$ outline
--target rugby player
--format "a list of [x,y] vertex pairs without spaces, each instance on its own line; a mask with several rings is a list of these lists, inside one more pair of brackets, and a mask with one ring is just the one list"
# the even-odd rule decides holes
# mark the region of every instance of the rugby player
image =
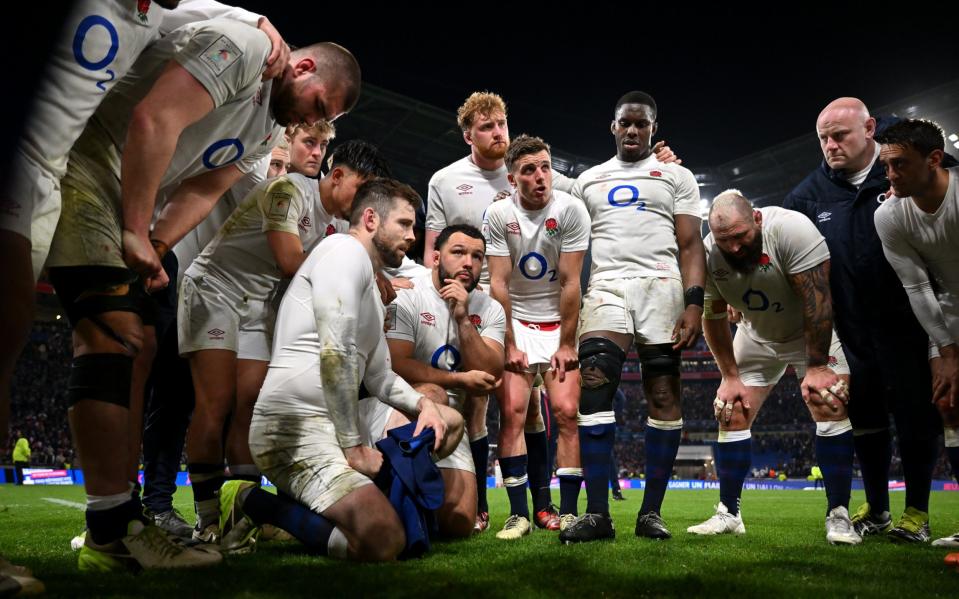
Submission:
[[[686,530],[697,535],[742,534],[746,531],[740,510],[741,490],[751,464],[752,446],[750,428],[766,398],[791,364],[795,370],[804,400],[816,424],[816,457],[823,474],[827,500],[826,537],[830,544],[859,544],[862,539],[853,527],[848,514],[854,450],[851,425],[844,406],[848,399],[848,369],[833,328],[829,281],[829,252],[823,237],[805,216],[776,206],[755,210],[737,190],[728,190],[715,197],[709,215],[710,234],[705,239],[708,272],[705,294],[704,334],[723,377],[714,404],[720,428],[716,462],[720,485],[720,501],[713,517]],[[743,313],[734,339],[728,321],[728,305]]]

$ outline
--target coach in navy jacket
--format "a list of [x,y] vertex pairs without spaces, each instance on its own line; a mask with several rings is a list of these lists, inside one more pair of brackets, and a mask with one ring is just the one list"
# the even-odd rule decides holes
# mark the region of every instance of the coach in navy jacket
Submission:
[[[872,219],[890,186],[872,136],[898,120],[884,117],[873,122],[861,101],[844,97],[831,103],[821,114],[816,126],[826,160],[786,196],[783,206],[806,214],[826,239],[831,257],[830,282],[835,325],[851,370],[851,397],[849,408],[869,509],[860,508],[853,520],[861,534],[884,532],[890,529],[888,479],[891,454],[888,413],[894,413],[907,489],[906,504],[927,517],[932,471],[938,451],[937,438],[941,431],[941,421],[931,401],[931,375],[927,357],[929,339],[914,315],[901,283],[886,259]],[[865,133],[857,149],[853,137]],[[851,117],[858,112],[865,124]]]

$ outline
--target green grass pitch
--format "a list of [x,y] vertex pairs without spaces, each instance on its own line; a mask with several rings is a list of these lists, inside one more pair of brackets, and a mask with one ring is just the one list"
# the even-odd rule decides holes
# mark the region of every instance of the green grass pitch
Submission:
[[[822,492],[782,491],[745,491],[743,512],[748,533],[743,537],[698,538],[684,532],[686,527],[707,518],[718,498],[715,491],[669,491],[663,514],[675,537],[663,543],[635,538],[633,527],[642,492],[625,490],[627,501],[611,503],[618,534],[616,541],[568,547],[559,545],[556,533],[538,531],[516,542],[498,541],[493,534],[508,514],[505,491],[491,489],[492,529],[467,541],[437,543],[426,558],[409,562],[371,565],[337,562],[305,554],[297,543],[263,543],[253,555],[228,557],[221,566],[208,570],[109,575],[79,573],[68,541],[83,529],[82,487],[15,487],[3,484],[0,488],[0,553],[15,563],[27,565],[45,582],[49,596],[80,597],[450,597],[757,597],[938,597],[959,598],[959,572],[942,564],[946,551],[928,546],[898,546],[883,538],[869,538],[860,547],[832,547],[825,543],[823,525],[825,506]],[[959,532],[959,492],[933,492],[931,509],[933,537]],[[182,513],[192,514],[192,493],[181,487],[175,501]],[[896,516],[903,508],[904,493],[892,493],[893,510]],[[863,501],[862,493],[854,493],[853,507]]]

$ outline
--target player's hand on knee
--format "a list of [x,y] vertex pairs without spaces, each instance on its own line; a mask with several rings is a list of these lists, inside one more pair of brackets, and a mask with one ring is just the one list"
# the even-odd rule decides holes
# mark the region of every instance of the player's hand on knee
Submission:
[[578,354],[575,348],[565,345],[561,345],[551,358],[551,366],[553,369],[553,376],[558,377],[560,383],[565,382],[565,376],[567,371],[578,369]]
[[672,339],[676,342],[672,345],[673,350],[680,350],[693,347],[702,331],[702,322],[703,308],[697,305],[691,305],[686,308],[681,316],[677,321],[672,334]]
[[514,345],[508,345],[506,352],[505,369],[512,372],[522,373],[526,371],[529,367],[527,354],[519,349]]
[[435,436],[434,451],[439,450],[446,435],[447,425],[435,404],[425,396],[419,400],[418,407],[420,411],[417,417],[414,435],[418,435],[426,428],[433,428]]
[[729,322],[734,323],[739,323],[742,319],[742,312],[739,311],[732,306],[727,304],[727,314]]
[[801,393],[805,403],[815,405],[818,398],[834,411],[838,411],[841,405],[848,403],[848,385],[833,370],[826,366],[808,367],[806,374],[801,383]]
[[933,390],[933,402],[939,404],[947,404],[950,409],[955,408],[959,403],[959,353],[954,345],[940,348],[940,357],[932,360]]
[[751,408],[748,398],[746,387],[738,377],[730,377],[722,380],[713,403],[714,415],[718,421],[728,425],[731,421],[734,413],[735,404],[740,403],[744,416]]
[[149,239],[145,236],[139,235],[125,228],[122,234],[123,258],[126,265],[144,278],[145,280],[158,275],[163,270],[159,257]]
[[500,385],[500,380],[488,372],[480,370],[470,370],[470,371],[459,373],[458,379],[460,387],[469,393],[477,393],[486,394],[491,392]]
[[657,160],[662,163],[674,163],[678,165],[682,164],[682,160],[672,151],[670,147],[666,145],[664,140],[660,140],[653,146],[652,150]]
[[344,449],[344,454],[350,467],[359,472],[371,478],[375,477],[381,469],[383,462],[383,454],[376,449],[363,445],[356,446]]

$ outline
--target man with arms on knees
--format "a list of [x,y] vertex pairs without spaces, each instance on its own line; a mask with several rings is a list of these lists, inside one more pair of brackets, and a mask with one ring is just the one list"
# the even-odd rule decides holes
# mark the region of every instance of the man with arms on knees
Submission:
[[437,454],[444,458],[458,445],[462,431],[462,418],[447,406],[436,405],[391,371],[389,351],[383,331],[384,311],[374,274],[384,266],[398,266],[413,237],[413,225],[419,197],[410,187],[392,180],[376,179],[364,184],[356,193],[349,234],[332,236],[317,246],[298,271],[284,297],[278,316],[272,361],[256,405],[250,433],[250,450],[262,472],[292,499],[276,496],[244,481],[229,481],[221,492],[223,544],[227,549],[252,534],[250,524],[273,524],[291,533],[313,550],[332,557],[376,561],[394,560],[404,548],[404,531],[398,515],[382,492],[370,483],[383,463],[380,452],[363,444],[358,397],[360,382],[382,402],[417,418],[416,434],[428,427],[435,429]]
[[[219,536],[219,507],[216,496],[224,480],[224,453],[233,477],[259,483],[261,475],[249,452],[249,420],[269,364],[275,317],[273,299],[283,279],[291,279],[316,244],[338,230],[346,232],[355,190],[368,179],[389,174],[388,166],[375,147],[358,139],[339,146],[332,157],[333,168],[329,176],[319,181],[296,173],[263,182],[252,190],[184,274],[178,309],[179,350],[190,361],[196,404],[187,437],[187,452],[197,514],[194,538],[211,543]],[[161,235],[166,224],[162,217],[153,231]]]
[[[942,129],[931,121],[905,120],[889,127],[874,139],[881,145],[879,161],[884,165],[894,196],[885,201],[874,214],[875,223],[886,257],[902,282],[916,317],[930,338],[929,351],[933,376],[933,399],[943,419],[946,451],[955,477],[959,478],[959,340],[959,180],[959,167],[944,168],[944,141]],[[959,548],[959,533],[933,541],[932,545]]]
[[[386,335],[394,371],[418,390],[425,385],[441,387],[450,406],[461,413],[468,393],[488,394],[499,384],[504,362],[503,342],[505,315],[501,306],[484,292],[476,289],[485,254],[485,240],[478,229],[469,225],[450,225],[437,238],[434,251],[438,253],[429,275],[414,280],[412,288],[399,290],[395,301],[388,308]],[[440,533],[447,536],[464,537],[472,534],[476,516],[476,479],[468,439],[464,436],[452,454],[437,463],[444,481],[445,491],[444,505],[437,512]],[[361,401],[360,411],[371,446],[385,435],[387,431],[408,421],[407,415],[372,397]]]
[[[576,327],[580,296],[580,273],[589,238],[589,218],[584,205],[568,194],[553,189],[550,147],[539,138],[523,135],[511,142],[505,157],[510,184],[516,189],[511,198],[490,205],[485,218],[492,297],[501,303],[506,313],[506,366],[501,387],[496,391],[501,417],[499,446],[500,462],[510,501],[510,516],[496,538],[514,540],[531,532],[526,494],[527,470],[526,443],[523,435],[534,375],[542,373],[560,433],[557,461],[561,485],[560,519],[563,529],[575,519],[579,489],[582,481],[576,423],[580,386],[576,346]],[[533,505],[536,512],[547,510],[549,505]]]
[[[853,527],[848,515],[854,451],[852,429],[844,406],[848,399],[848,369],[832,327],[832,313],[829,286],[829,252],[824,239],[807,217],[775,206],[755,210],[737,190],[728,190],[715,197],[709,215],[710,234],[705,239],[708,272],[705,296],[704,333],[723,377],[714,403],[720,431],[716,462],[720,485],[720,500],[714,516],[686,531],[702,535],[746,533],[739,507],[742,487],[750,468],[752,448],[750,428],[766,398],[790,365],[794,366],[803,397],[816,424],[816,459],[823,473],[827,499],[826,536],[828,543],[857,544],[862,540]],[[727,305],[731,305],[743,315],[734,339],[730,334]]]
[[127,448],[131,433],[129,410],[131,391],[148,371],[150,361],[133,366],[141,345],[150,345],[149,306],[137,273],[161,287],[165,280],[158,255],[147,238],[157,190],[182,181],[165,208],[178,229],[152,242],[160,251],[174,244],[204,217],[218,197],[270,152],[288,122],[336,117],[354,104],[359,86],[359,70],[352,56],[337,45],[319,44],[296,51],[279,78],[261,82],[262,65],[269,51],[269,39],[255,29],[219,19],[182,27],[149,48],[97,111],[73,149],[64,187],[64,207],[49,258],[51,279],[74,327],[75,355],[70,384],[71,426],[84,466],[90,508],[87,512],[89,534],[78,558],[82,568],[119,569],[130,557],[131,523],[141,519],[140,499],[122,500],[129,495],[128,464],[116,459],[117,448]]
[[629,92],[616,103],[611,130],[616,142],[618,156],[581,174],[572,191],[585,202],[592,220],[591,274],[581,313],[579,354],[583,385],[580,407],[580,440],[588,502],[586,515],[561,534],[561,541],[578,542],[614,537],[614,532],[608,510],[609,459],[614,442],[615,420],[612,403],[630,345],[637,343],[649,413],[645,434],[646,456],[646,486],[635,529],[636,536],[665,539],[671,536],[659,513],[681,439],[682,422],[679,367],[681,349],[695,345],[701,328],[705,274],[705,255],[702,243],[698,185],[691,171],[674,164],[662,164],[651,152],[651,139],[657,129],[657,107],[652,97],[642,92]]
[[[855,98],[840,98],[827,105],[817,118],[816,129],[824,157],[823,163],[786,196],[782,207],[805,213],[826,239],[831,259],[830,281],[836,330],[850,369],[852,395],[848,410],[853,429],[855,447],[861,469],[866,500],[851,518],[861,536],[890,532],[896,541],[921,542],[928,541],[927,524],[932,471],[938,452],[937,441],[942,421],[930,400],[932,390],[928,351],[928,336],[913,315],[906,292],[882,252],[882,247],[874,222],[874,213],[884,201],[889,184],[878,158],[880,149],[872,137],[891,124],[890,119],[874,119],[861,101]],[[888,484],[891,455],[889,411],[895,419],[906,489],[906,509],[895,528],[890,517]]]

